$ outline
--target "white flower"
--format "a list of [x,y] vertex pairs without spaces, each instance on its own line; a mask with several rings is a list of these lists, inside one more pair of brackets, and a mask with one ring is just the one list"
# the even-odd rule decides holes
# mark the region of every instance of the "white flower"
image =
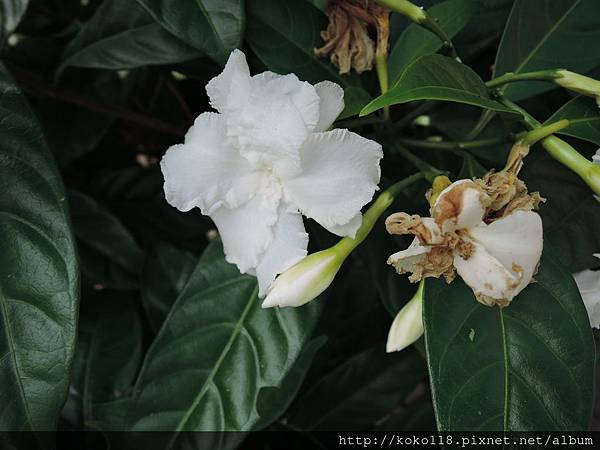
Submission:
[[183,212],[198,207],[215,222],[222,238],[227,261],[236,264],[242,273],[256,274],[259,284],[259,293],[262,297],[277,274],[292,266],[306,255],[308,236],[304,228],[301,214],[314,219],[328,230],[340,236],[354,236],[361,223],[360,208],[371,200],[380,178],[379,161],[382,157],[381,145],[346,130],[327,131],[344,107],[343,91],[337,84],[326,81],[313,85],[300,81],[294,74],[282,76],[271,72],[250,76],[244,53],[236,49],[231,55],[222,73],[210,81],[206,88],[211,104],[219,113],[202,113],[187,133],[183,144],[171,146],[161,162],[166,200]]
[[600,150],[599,148],[593,156],[592,155],[592,160],[593,164],[598,165],[600,165]]
[[541,217],[532,211],[517,209],[502,217],[488,223],[483,220],[492,201],[481,186],[470,180],[458,180],[442,191],[431,209],[432,217],[422,218],[401,213],[390,216],[385,223],[392,234],[412,234],[416,236],[408,249],[391,255],[388,261],[399,273],[412,272],[411,282],[430,276],[438,277],[443,274],[449,282],[454,279],[454,269],[472,289],[480,302],[489,306],[496,304],[506,306],[523,289],[530,283],[538,265],[543,246]]
[[[600,328],[600,271],[586,270],[574,274],[574,278],[580,291],[581,295],[589,317],[591,328]],[[600,254],[593,255],[600,258]]]

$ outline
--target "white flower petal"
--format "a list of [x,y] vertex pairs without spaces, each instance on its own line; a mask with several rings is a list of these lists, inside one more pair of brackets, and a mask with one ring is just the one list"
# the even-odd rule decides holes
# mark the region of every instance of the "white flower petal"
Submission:
[[297,210],[292,210],[282,203],[279,207],[278,220],[274,228],[274,238],[263,255],[256,269],[256,275],[258,279],[259,287],[259,296],[263,297],[277,275],[291,267],[307,255],[308,235],[305,230],[302,217]]
[[246,101],[242,101],[227,113],[227,135],[236,142],[241,154],[255,165],[267,165],[279,176],[292,176],[300,172],[300,162],[299,149],[317,124],[319,115],[319,98],[313,86],[308,83],[302,82],[294,75],[282,76],[269,72],[252,77],[252,86],[250,95]]
[[471,180],[457,180],[441,192],[432,209],[432,216],[438,224],[444,233],[458,229],[469,228],[475,226],[481,222],[485,214],[486,210],[483,201],[488,196]]
[[165,180],[164,189],[167,202],[182,211],[187,211],[195,207],[200,207],[204,214],[210,214],[212,210],[224,204],[230,207],[246,202],[258,189],[260,180],[259,176],[245,159],[231,146],[226,143],[225,122],[221,115],[213,113],[204,113],[198,117],[186,135],[184,144],[175,145],[169,148],[161,161],[161,167]]
[[598,149],[594,155],[592,157],[592,162],[597,165],[600,165],[600,149]]
[[399,274],[410,273],[416,272],[418,270],[418,266],[424,262],[427,254],[431,251],[431,247],[422,245],[417,237],[415,237],[409,247],[402,251],[397,252],[391,255],[387,260],[387,264],[393,265]]
[[514,290],[514,296],[529,284],[535,272],[541,256],[543,247],[543,231],[541,217],[535,212],[518,210],[488,225],[482,224],[469,230],[469,234],[472,239],[485,247],[488,253],[495,258],[508,270],[517,275],[513,267],[518,267],[522,272],[521,282]]
[[303,145],[300,152],[302,171],[297,177],[283,181],[285,196],[306,216],[314,219],[326,228],[346,224],[355,217],[362,207],[371,200],[379,182],[380,176],[379,162],[383,155],[381,147],[378,143],[364,138],[347,130],[334,130],[329,132],[312,134]]
[[585,270],[581,272],[574,274],[574,278],[580,291],[583,301],[589,316],[590,324],[592,328],[600,328],[600,271]]
[[358,230],[362,224],[362,215],[359,211],[348,223],[341,225],[337,225],[325,228],[330,232],[341,237],[349,237],[354,239]]
[[418,290],[414,297],[399,311],[394,320],[389,331],[386,346],[386,352],[400,351],[417,341],[424,334],[424,327],[422,317],[423,293],[423,281],[419,286]]
[[323,81],[314,86],[320,99],[320,106],[319,121],[314,131],[320,132],[328,130],[343,110],[344,108],[344,91],[339,85],[330,81]]
[[209,97],[211,106],[224,114],[234,103],[246,100],[250,92],[250,75],[249,68],[244,53],[236,49],[231,53],[224,69],[221,74],[209,81],[206,87],[206,90]]
[[261,257],[272,242],[274,233],[273,226],[278,220],[278,204],[267,200],[261,195],[257,195],[245,204],[232,209],[224,207],[219,208],[212,213],[211,217],[215,223],[221,236],[227,261],[237,265],[241,273],[245,273],[258,266]]

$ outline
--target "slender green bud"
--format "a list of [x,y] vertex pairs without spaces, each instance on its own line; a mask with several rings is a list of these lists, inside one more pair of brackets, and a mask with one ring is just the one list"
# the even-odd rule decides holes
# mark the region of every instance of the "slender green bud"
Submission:
[[378,4],[386,7],[407,17],[413,21],[417,23],[423,23],[427,20],[427,16],[424,10],[420,7],[414,4],[407,0],[376,0]]
[[399,312],[396,316],[389,331],[386,347],[388,353],[402,350],[415,342],[423,335],[424,331],[422,316],[422,312],[424,285],[425,281],[421,280],[418,289],[413,297]]
[[569,89],[578,93],[595,98],[600,107],[600,81],[594,79],[589,77],[566,70],[557,70],[556,72],[559,77],[554,79],[555,83],[567,89]]

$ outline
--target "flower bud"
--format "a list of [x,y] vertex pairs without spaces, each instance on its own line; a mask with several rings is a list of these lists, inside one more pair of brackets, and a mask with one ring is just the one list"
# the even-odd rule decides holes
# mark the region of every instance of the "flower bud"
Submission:
[[424,331],[422,316],[423,293],[424,289],[424,281],[421,281],[418,289],[413,297],[399,312],[396,316],[389,331],[386,347],[388,353],[402,350],[416,341],[423,335]]
[[346,256],[333,247],[328,249],[309,255],[277,277],[271,286],[262,305],[263,308],[278,306],[291,306],[295,307],[303,305],[314,299],[330,286]]
[[600,107],[600,81],[594,79],[589,77],[566,70],[559,70],[556,72],[559,77],[554,80],[556,84],[586,96],[594,97],[599,105]]

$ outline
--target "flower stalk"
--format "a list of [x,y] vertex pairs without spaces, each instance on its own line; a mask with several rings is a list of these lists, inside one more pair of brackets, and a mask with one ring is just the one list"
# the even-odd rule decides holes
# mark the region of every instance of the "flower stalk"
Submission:
[[458,59],[458,56],[451,40],[440,26],[436,19],[432,17],[423,9],[407,0],[376,0],[377,3],[405,16],[419,25],[435,34],[441,40],[449,55],[453,58]]
[[401,180],[380,194],[375,201],[362,216],[362,223],[354,238],[346,237],[330,248],[308,255],[276,278],[269,291],[262,305],[263,308],[278,306],[291,306],[295,307],[303,305],[314,299],[327,289],[334,279],[343,263],[350,254],[369,234],[379,218],[389,206],[393,203],[395,196],[412,183],[424,178],[424,174],[418,173]]

